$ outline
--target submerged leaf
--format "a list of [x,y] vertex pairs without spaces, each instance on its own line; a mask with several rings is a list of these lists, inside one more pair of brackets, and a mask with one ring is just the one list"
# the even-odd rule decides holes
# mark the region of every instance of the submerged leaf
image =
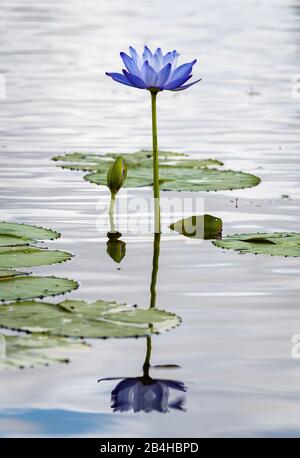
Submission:
[[175,314],[157,309],[140,309],[115,303],[98,300],[92,303],[81,301],[67,300],[58,304],[30,301],[18,302],[0,307],[0,326],[23,331],[45,333],[52,335],[76,337],[96,338],[119,337],[133,337],[144,336],[172,328],[179,324],[180,320]]
[[291,233],[283,232],[281,233],[264,233],[242,234],[228,235],[221,240],[213,241],[214,245],[222,248],[235,250],[243,253],[262,254],[276,256],[283,256],[287,257],[289,256],[296,257],[300,256],[300,233]]
[[176,231],[183,235],[187,237],[206,240],[209,240],[221,238],[222,234],[222,219],[215,217],[211,215],[206,214],[204,215],[194,215],[190,217],[177,221],[169,226],[172,230]]
[[0,360],[0,369],[14,369],[18,368],[20,369],[51,365],[57,363],[68,363],[69,360],[66,356],[66,352],[68,354],[75,351],[87,349],[89,347],[85,342],[62,338],[63,337],[55,337],[44,335],[35,334],[28,336],[2,336],[3,356]]
[[[211,166],[220,166],[224,164],[218,160],[208,159],[202,160],[190,159],[185,155],[181,153],[165,152],[159,152],[160,180],[162,190],[187,191],[208,191],[227,190],[251,187],[256,185],[261,181],[258,177],[246,173],[228,170],[221,170],[209,168]],[[52,158],[56,161],[62,161],[61,167],[69,169],[93,172],[83,177],[88,181],[100,185],[106,185],[106,180],[107,170],[112,161],[117,157],[117,154],[112,153],[102,156],[94,154],[73,153]],[[123,156],[128,166],[128,170],[125,187],[139,187],[152,186],[153,179],[152,172],[152,153],[149,151],[141,151],[130,154],[124,154]]]
[[45,248],[41,248],[29,246],[18,246],[14,247],[0,247],[0,268],[7,268],[28,267],[35,266],[48,265],[63,262],[68,260],[72,258],[71,254],[67,252],[56,250],[49,250]]
[[[27,276],[15,276],[13,277],[6,277],[0,278],[0,300],[5,301],[12,301],[24,299],[38,298],[48,296],[52,296],[65,293],[75,289],[79,286],[76,281],[68,279],[53,277]],[[0,305],[0,309],[4,306]]]

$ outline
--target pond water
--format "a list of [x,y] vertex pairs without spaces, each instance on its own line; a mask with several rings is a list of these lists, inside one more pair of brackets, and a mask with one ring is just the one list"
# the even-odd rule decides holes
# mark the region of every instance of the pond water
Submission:
[[[118,52],[130,44],[140,48],[146,43],[166,49],[178,48],[186,62],[198,57],[195,73],[204,80],[185,93],[161,93],[158,102],[160,148],[187,152],[194,158],[214,157],[225,162],[226,167],[256,174],[262,178],[262,184],[252,189],[202,194],[205,212],[223,218],[224,234],[242,232],[299,230],[299,189],[300,101],[292,85],[292,76],[300,73],[300,2],[296,0],[238,0],[145,1],[63,0],[59,2],[2,0],[0,55],[0,73],[5,75],[7,98],[0,100],[0,155],[1,219],[41,225],[58,230],[63,237],[47,245],[71,251],[77,256],[67,263],[31,269],[37,273],[49,273],[78,280],[81,288],[69,294],[69,298],[114,300],[144,307],[149,306],[153,247],[153,235],[122,229],[127,254],[118,265],[106,253],[108,223],[104,209],[108,202],[108,191],[82,180],[82,173],[63,170],[50,160],[53,155],[76,151],[102,152],[129,152],[150,147],[150,101],[147,93],[116,84],[104,75],[104,71],[118,71],[120,66]],[[179,314],[182,324],[169,332],[152,337],[151,365],[169,365],[164,368],[151,367],[152,378],[181,381],[188,390],[177,390],[168,412],[114,412],[111,406],[111,392],[121,380],[97,382],[99,378],[134,378],[141,375],[146,349],[146,339],[112,339],[91,341],[92,349],[73,355],[71,364],[27,370],[1,371],[0,430],[2,436],[192,437],[209,436],[300,436],[300,360],[291,358],[292,336],[300,333],[299,285],[300,259],[245,255],[220,250],[207,241],[196,244],[177,234],[164,233],[161,237],[156,306]],[[152,189],[130,190],[128,195],[150,198]],[[181,193],[180,197],[190,197],[190,193]]]

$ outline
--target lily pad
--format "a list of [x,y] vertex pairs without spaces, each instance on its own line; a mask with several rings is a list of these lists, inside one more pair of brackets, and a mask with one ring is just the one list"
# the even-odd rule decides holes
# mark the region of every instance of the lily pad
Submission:
[[[224,165],[220,161],[212,159],[199,160],[189,159],[187,155],[181,153],[165,152],[159,152],[160,175],[161,190],[188,191],[208,191],[227,190],[245,188],[255,186],[260,182],[259,178],[253,175],[238,171],[214,169],[209,167]],[[102,156],[94,154],[73,153],[54,157],[53,160],[62,162],[61,166],[66,169],[92,172],[83,177],[88,181],[100,185],[106,185],[106,181],[107,171],[110,164],[118,155],[114,153],[110,153]],[[149,151],[141,151],[131,154],[122,154],[128,166],[128,172],[124,186],[129,188],[136,187],[152,186],[152,153]]]
[[49,250],[45,248],[41,248],[29,246],[17,246],[13,247],[0,247],[0,268],[8,268],[27,267],[36,266],[47,265],[64,262],[72,258],[71,254],[67,252],[56,250]]
[[300,233],[293,233],[284,232],[280,233],[252,233],[229,235],[220,240],[214,241],[214,245],[222,248],[235,250],[241,253],[246,253],[270,255],[275,256],[296,257],[300,257]]
[[28,275],[28,273],[24,272],[22,272],[14,270],[7,270],[1,269],[0,272],[0,279],[8,278],[18,276],[24,275]]
[[204,215],[194,215],[190,217],[177,221],[169,226],[172,230],[176,231],[183,235],[187,237],[206,240],[209,240],[221,238],[222,234],[222,219],[215,217],[211,215],[206,214]]
[[9,246],[25,245],[35,241],[42,240],[51,240],[56,239],[61,236],[58,232],[40,227],[24,224],[15,223],[7,222],[0,222],[0,247]]
[[117,303],[98,300],[92,303],[87,303],[83,301],[67,300],[58,304],[30,301],[17,302],[0,307],[0,326],[16,330],[42,333],[67,337],[105,338],[112,337],[138,337],[160,332],[176,326],[180,323],[179,317],[172,313],[156,309],[140,309]]
[[47,296],[52,296],[62,294],[78,288],[78,284],[76,281],[68,279],[53,277],[27,276],[15,276],[13,277],[4,277],[0,278],[0,300],[5,301],[12,301],[24,299],[39,298]]
[[81,351],[89,347],[85,342],[62,338],[35,334],[28,336],[2,336],[2,343],[4,346],[4,357],[0,358],[0,368],[11,369],[19,368],[20,369],[51,365],[57,363],[68,363],[69,359],[65,353],[81,350]]

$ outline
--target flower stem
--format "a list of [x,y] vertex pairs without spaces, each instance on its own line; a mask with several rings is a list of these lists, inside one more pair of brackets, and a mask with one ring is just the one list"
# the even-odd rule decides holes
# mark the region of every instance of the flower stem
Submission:
[[160,202],[159,173],[158,151],[157,130],[157,116],[156,103],[157,91],[153,90],[152,89],[151,94],[152,119],[152,132],[153,154],[153,186],[154,200],[155,222],[155,228],[154,233],[161,233],[160,216]]
[[147,347],[145,359],[143,366],[143,375],[145,378],[149,378],[150,360],[152,349],[152,344],[151,337],[149,336],[147,336]]
[[159,233],[155,233],[154,235],[153,250],[152,273],[150,289],[150,308],[155,308],[156,304],[156,287],[157,279],[159,264],[160,246],[160,242],[161,234]]
[[109,209],[110,229],[111,234],[116,232],[115,227],[114,215],[115,199],[115,195],[113,194],[111,194],[111,197]]

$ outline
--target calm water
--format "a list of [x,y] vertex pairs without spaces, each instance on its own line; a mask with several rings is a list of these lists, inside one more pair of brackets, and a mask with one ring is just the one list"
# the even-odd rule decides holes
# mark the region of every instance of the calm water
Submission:
[[[151,145],[148,93],[112,83],[103,72],[119,70],[118,52],[130,44],[140,47],[146,43],[168,49],[178,48],[187,61],[198,57],[197,71],[204,81],[185,93],[164,93],[159,98],[160,148],[187,152],[198,158],[215,157],[224,161],[227,167],[257,173],[264,181],[257,188],[239,191],[204,194],[205,211],[223,218],[225,233],[280,230],[299,230],[299,192],[300,99],[292,96],[292,76],[300,73],[300,2],[296,0],[229,0],[153,1],[86,0],[63,0],[59,2],[2,0],[0,51],[1,56],[0,71],[7,79],[7,98],[0,101],[1,219],[49,226],[60,231],[63,237],[50,245],[72,251],[77,256],[67,264],[33,269],[33,271],[71,277],[80,282],[80,288],[68,297],[90,300],[98,298],[148,306],[152,258],[152,238],[125,232],[123,238],[127,245],[127,255],[119,266],[106,255],[106,222],[101,212],[107,201],[107,191],[83,181],[80,174],[62,170],[49,159],[55,154],[77,150],[104,153],[109,151],[128,152]],[[1,372],[0,429],[2,436],[238,436],[300,436],[300,361],[291,357],[292,335],[300,333],[299,285],[300,259],[245,256],[219,250],[207,242],[195,245],[182,238],[165,234],[162,238],[156,304],[183,317],[181,327],[153,338],[152,365],[173,364],[181,368],[152,369],[152,377],[183,381],[188,389],[186,394],[179,392],[184,410],[170,409],[169,413],[118,413],[111,409],[111,393],[118,381],[96,383],[99,377],[136,377],[140,375],[146,348],[146,339],[92,341],[92,350],[74,356],[71,364],[33,370]],[[151,190],[139,190],[138,195],[150,198]]]

